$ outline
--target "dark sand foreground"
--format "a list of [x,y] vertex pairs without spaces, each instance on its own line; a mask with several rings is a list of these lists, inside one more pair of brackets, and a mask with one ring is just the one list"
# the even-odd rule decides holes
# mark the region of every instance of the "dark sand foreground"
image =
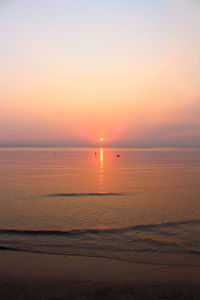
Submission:
[[152,300],[161,299],[194,299],[200,299],[200,267],[178,267],[160,266],[141,264],[123,262],[109,259],[51,255],[9,251],[0,251],[0,300],[9,299],[50,299],[54,300],[65,299],[144,299]]

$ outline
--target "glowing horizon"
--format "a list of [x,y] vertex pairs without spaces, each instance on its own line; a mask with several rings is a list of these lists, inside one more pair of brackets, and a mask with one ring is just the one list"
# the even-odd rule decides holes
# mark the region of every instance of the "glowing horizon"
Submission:
[[[194,0],[132,1],[126,0],[122,3],[115,0],[94,2],[90,0],[80,1],[66,1],[47,2],[43,0],[30,0],[29,4],[24,0],[14,1],[0,3],[0,17],[2,47],[0,49],[1,78],[0,97],[0,146],[95,146],[102,143],[106,146],[200,146],[200,34],[200,4]],[[105,141],[100,141],[98,137],[103,137]]]

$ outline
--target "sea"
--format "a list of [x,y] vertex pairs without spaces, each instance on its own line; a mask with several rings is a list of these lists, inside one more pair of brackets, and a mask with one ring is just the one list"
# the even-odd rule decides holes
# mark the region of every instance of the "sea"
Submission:
[[160,265],[200,266],[200,148],[0,148],[0,250],[21,251],[40,253],[106,258],[137,263]]

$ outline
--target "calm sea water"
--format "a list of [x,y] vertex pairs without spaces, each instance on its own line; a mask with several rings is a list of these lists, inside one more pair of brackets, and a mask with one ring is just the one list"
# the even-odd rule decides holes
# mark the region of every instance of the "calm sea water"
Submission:
[[130,149],[44,148],[0,148],[0,249],[49,253],[54,253],[62,255],[76,255],[102,257],[118,259],[134,262],[142,262],[154,264],[172,264],[200,266],[200,149],[183,148],[179,149]]

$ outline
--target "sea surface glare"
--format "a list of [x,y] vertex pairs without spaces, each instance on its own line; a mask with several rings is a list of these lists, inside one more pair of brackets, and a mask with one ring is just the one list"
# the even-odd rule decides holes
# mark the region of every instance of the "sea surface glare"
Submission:
[[151,149],[127,148],[112,149],[66,148],[0,148],[0,249],[35,252],[110,258],[134,262],[163,265],[181,265],[200,266],[200,148],[155,148]]

